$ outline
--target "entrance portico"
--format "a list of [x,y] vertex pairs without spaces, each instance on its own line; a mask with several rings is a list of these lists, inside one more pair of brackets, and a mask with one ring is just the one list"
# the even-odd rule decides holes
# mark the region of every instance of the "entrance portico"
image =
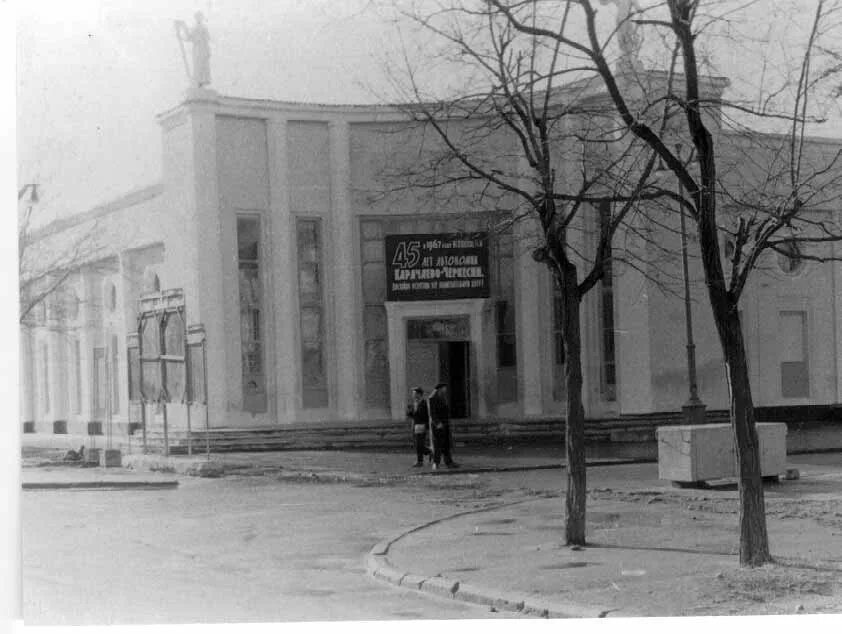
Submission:
[[488,396],[488,385],[494,385],[493,378],[494,368],[489,356],[493,351],[494,324],[491,299],[483,298],[430,301],[385,301],[389,344],[390,390],[390,409],[392,418],[398,420],[404,416],[410,386],[408,382],[408,325],[411,320],[460,319],[467,322],[468,332],[460,335],[459,339],[468,342],[469,355],[468,362],[469,367],[467,392],[470,398],[468,409],[473,416],[486,417],[489,410]]

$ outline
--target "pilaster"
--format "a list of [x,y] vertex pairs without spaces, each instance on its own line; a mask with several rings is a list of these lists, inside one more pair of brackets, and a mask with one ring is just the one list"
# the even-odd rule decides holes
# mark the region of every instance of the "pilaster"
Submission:
[[331,189],[331,232],[333,279],[332,293],[334,326],[336,390],[336,413],[340,419],[356,419],[359,408],[359,340],[360,336],[358,303],[359,287],[357,282],[359,269],[352,211],[350,197],[350,161],[349,124],[343,121],[330,121]]
[[293,240],[295,229],[290,209],[287,145],[287,122],[282,119],[270,119],[267,124],[269,174],[270,222],[266,240],[269,270],[267,274],[269,287],[273,289],[271,312],[275,327],[266,331],[273,334],[275,393],[277,397],[277,413],[279,421],[294,421],[298,407],[297,372],[300,366],[296,336],[297,312],[297,302],[291,300],[296,297],[296,264],[293,257]]
[[189,256],[190,275],[191,283],[185,288],[186,314],[189,323],[201,323],[205,326],[207,361],[206,365],[208,402],[211,426],[225,425],[223,419],[231,388],[227,382],[225,342],[227,334],[224,321],[223,270],[221,237],[222,227],[218,188],[216,118],[212,107],[202,103],[189,104],[188,118],[190,127],[190,158],[192,165],[186,176],[186,201],[191,211],[193,237],[192,244],[185,246]]
[[522,219],[515,227],[516,233],[514,248],[515,270],[516,331],[517,343],[517,361],[519,380],[519,393],[522,403],[522,412],[524,416],[535,416],[541,414],[543,401],[541,335],[542,330],[540,310],[543,304],[539,295],[539,288],[543,266],[532,258],[532,250],[539,244],[538,240],[540,235],[536,221],[531,216]]

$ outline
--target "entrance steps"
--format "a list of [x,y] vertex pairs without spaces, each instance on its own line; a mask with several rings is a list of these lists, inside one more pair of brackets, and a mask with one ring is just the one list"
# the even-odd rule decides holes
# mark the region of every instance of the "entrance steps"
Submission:
[[[408,448],[412,442],[408,423],[401,421],[335,421],[248,428],[213,428],[207,431],[195,429],[190,436],[193,453],[203,453],[208,445],[213,453],[228,452],[393,448]],[[562,443],[564,438],[564,420],[560,418],[541,418],[537,419],[474,419],[456,420],[452,422],[454,438],[457,443],[467,445],[484,445],[537,442]],[[656,428],[660,426],[684,424],[682,412],[659,413],[586,420],[586,434],[589,443],[621,442],[654,442]],[[168,433],[169,453],[187,453],[188,439],[186,431],[172,431]],[[149,428],[147,432],[147,451],[162,452],[164,448],[164,436],[162,428]],[[707,411],[706,423],[728,422],[728,411]],[[132,446],[142,448],[142,433],[136,430],[132,437]]]

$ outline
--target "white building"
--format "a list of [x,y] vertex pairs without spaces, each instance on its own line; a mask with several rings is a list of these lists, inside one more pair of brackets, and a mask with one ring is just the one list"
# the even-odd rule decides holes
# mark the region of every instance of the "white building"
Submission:
[[[559,416],[564,412],[563,351],[559,346],[552,280],[546,268],[532,260],[525,222],[498,234],[499,219],[471,208],[466,198],[436,201],[411,191],[383,193],[383,171],[418,151],[419,138],[398,108],[315,105],[225,97],[208,90],[193,90],[184,102],[159,116],[163,143],[162,182],[46,228],[37,237],[41,249],[57,248],[93,227],[105,248],[70,277],[65,292],[48,301],[22,330],[21,418],[38,432],[49,432],[62,420],[70,432],[86,433],[88,423],[110,419],[121,432],[141,419],[138,368],[142,365],[147,400],[158,400],[162,382],[170,402],[145,407],[148,428],[160,426],[165,415],[171,434],[186,431],[189,410],[184,401],[184,358],[191,357],[196,378],[189,414],[192,428],[249,428],[317,421],[402,420],[410,386],[449,381],[454,417],[529,419]],[[755,403],[760,406],[838,406],[842,401],[842,264],[769,257],[753,277],[742,307]],[[593,418],[679,410],[687,399],[683,301],[635,268],[616,263],[608,280],[587,297],[583,311],[586,415]],[[710,410],[728,408],[724,367],[697,260],[690,259],[700,395]],[[444,292],[396,286],[389,273],[396,249],[404,249],[419,241],[422,256],[465,255],[452,265],[480,269],[460,276],[479,280]],[[166,323],[138,322],[141,311],[183,305],[183,312],[169,312]],[[426,241],[452,242],[453,234],[473,235],[473,243],[424,251]],[[665,229],[659,244],[678,248],[678,234]],[[842,256],[842,245],[828,243],[815,248]],[[838,149],[840,144],[815,140],[817,149]],[[839,217],[839,206],[812,212]],[[137,340],[144,340],[143,361],[137,363]],[[162,366],[169,378],[155,383]],[[578,238],[587,249],[587,227]],[[185,353],[186,344],[206,343]],[[675,213],[663,221],[676,224]]]

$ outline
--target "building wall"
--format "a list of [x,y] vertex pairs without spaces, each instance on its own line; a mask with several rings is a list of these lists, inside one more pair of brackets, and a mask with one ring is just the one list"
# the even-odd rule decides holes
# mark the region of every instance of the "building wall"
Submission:
[[[241,427],[325,420],[366,420],[401,416],[403,395],[397,388],[395,363],[405,352],[401,318],[425,313],[424,301],[391,307],[385,302],[383,237],[390,233],[433,233],[488,230],[499,244],[492,249],[492,296],[486,301],[460,303],[473,323],[472,341],[483,356],[474,360],[478,414],[522,418],[560,414],[564,406],[562,367],[555,363],[556,339],[552,280],[546,268],[531,258],[541,232],[526,221],[497,236],[499,215],[480,212],[489,207],[477,185],[428,190],[413,187],[440,150],[429,132],[382,111],[251,102],[206,96],[192,99],[161,117],[163,140],[163,185],[99,209],[96,229],[107,252],[81,269],[73,284],[81,304],[78,318],[62,325],[46,319],[22,338],[23,372],[23,416],[36,420],[40,431],[63,417],[79,428],[98,416],[93,407],[94,348],[108,348],[116,335],[119,388],[113,421],[123,426],[135,415],[128,404],[126,338],[137,329],[137,302],[155,278],[160,289],[183,288],[188,325],[201,325],[207,342],[208,418],[211,427]],[[605,390],[601,286],[589,293],[582,305],[586,412],[589,416],[676,410],[687,400],[687,375],[678,219],[675,213],[663,213],[652,226],[652,241],[643,240],[647,227],[619,235],[615,247],[640,256],[640,267],[615,264],[613,272],[616,392],[612,398]],[[839,402],[842,336],[840,264],[809,264],[794,277],[777,272],[773,256],[747,289],[743,309],[754,391],[759,405]],[[700,396],[711,410],[729,405],[722,359],[690,226],[690,277]],[[258,271],[260,351],[263,382],[255,393],[246,381],[242,298],[246,263],[238,247],[238,218],[259,221]],[[781,328],[781,310],[805,315],[805,355],[809,371],[809,396],[791,399],[780,394],[782,352],[772,343]],[[593,210],[569,229],[583,275],[591,257],[598,216]],[[510,139],[495,137],[484,139],[486,157],[510,169]],[[515,365],[500,365],[502,322],[510,323],[515,341]],[[42,238],[41,248],[50,249],[93,225],[87,221]],[[172,403],[168,408],[170,426],[186,425],[186,407]],[[76,398],[75,343],[80,341],[80,399]],[[316,394],[304,372],[323,377],[324,394]],[[447,314],[447,303],[430,303],[427,314]],[[153,408],[146,411],[149,424],[161,424],[162,412]],[[505,299],[511,312],[506,320],[497,315],[498,304]],[[318,250],[304,240],[314,227],[318,232]],[[106,305],[112,283],[118,300],[113,310]],[[205,421],[205,407],[191,409],[194,421]],[[513,201],[503,198],[497,208],[511,207]]]

